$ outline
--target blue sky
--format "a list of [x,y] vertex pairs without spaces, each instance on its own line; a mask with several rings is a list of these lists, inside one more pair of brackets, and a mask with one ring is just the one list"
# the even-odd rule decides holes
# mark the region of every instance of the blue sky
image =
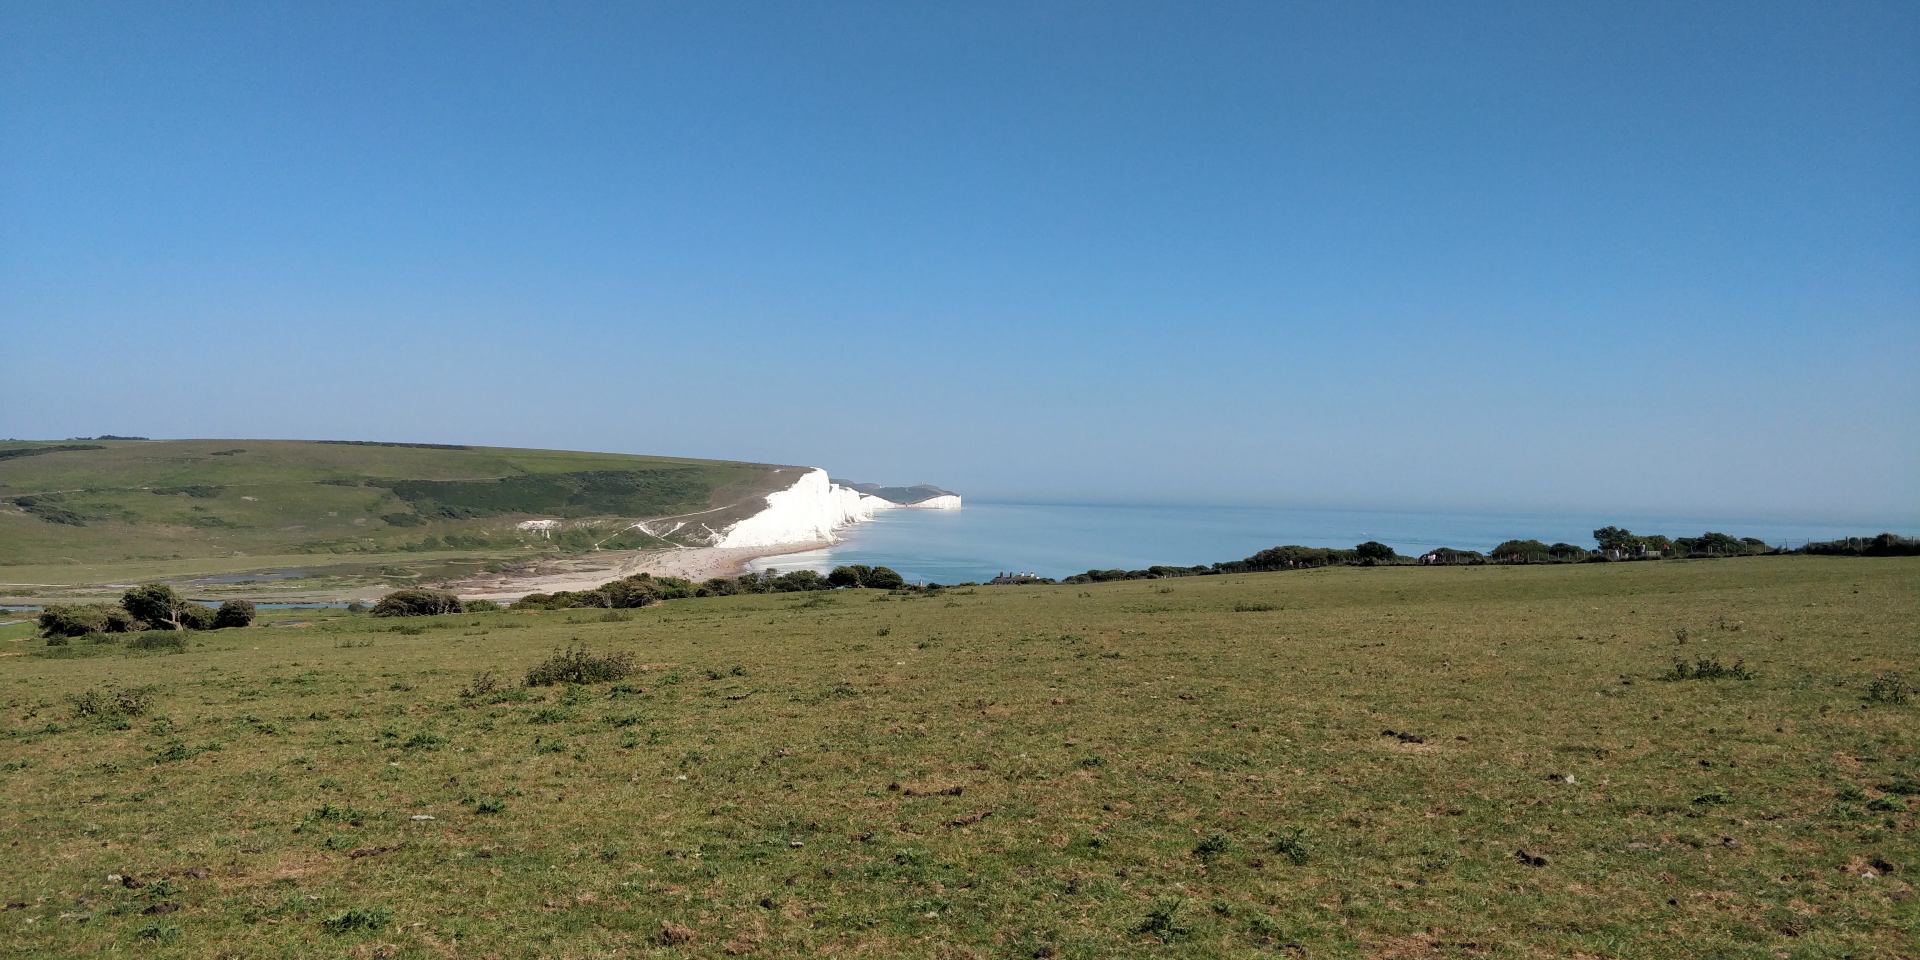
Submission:
[[0,8],[0,314],[9,361],[0,384],[0,434],[391,438],[615,450],[819,464],[852,478],[938,482],[985,497],[1840,518],[1913,526],[1920,512],[1920,5],[1902,4],[698,3],[9,4]]

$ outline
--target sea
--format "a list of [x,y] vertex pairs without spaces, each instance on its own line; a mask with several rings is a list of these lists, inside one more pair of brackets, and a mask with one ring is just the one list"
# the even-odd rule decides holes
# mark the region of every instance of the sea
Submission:
[[752,563],[753,570],[827,570],[842,564],[882,565],[895,569],[911,582],[953,583],[988,580],[1001,573],[1027,573],[1056,578],[1095,569],[1137,569],[1159,564],[1187,566],[1241,559],[1268,547],[1285,544],[1346,548],[1371,539],[1384,542],[1403,554],[1417,555],[1439,547],[1485,551],[1513,537],[1593,547],[1592,530],[1616,525],[1640,534],[1695,536],[1711,531],[1761,539],[1780,547],[1889,532],[1913,536],[1920,530],[1920,518],[1889,527],[1732,518],[1644,517],[1613,515],[1400,512],[1262,507],[1062,504],[969,501],[958,511],[895,509],[841,531],[842,541],[824,549],[763,558]]

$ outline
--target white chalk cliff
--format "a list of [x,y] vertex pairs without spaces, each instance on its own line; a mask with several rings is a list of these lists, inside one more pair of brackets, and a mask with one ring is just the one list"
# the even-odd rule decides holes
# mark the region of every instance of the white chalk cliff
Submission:
[[834,530],[872,518],[877,511],[893,508],[897,504],[832,482],[825,470],[813,469],[806,471],[791,487],[766,495],[766,508],[726,528],[715,543],[721,547],[761,547],[837,540]]
[[957,510],[962,508],[962,499],[960,495],[954,494],[943,494],[915,502],[896,504],[902,508],[916,509]]

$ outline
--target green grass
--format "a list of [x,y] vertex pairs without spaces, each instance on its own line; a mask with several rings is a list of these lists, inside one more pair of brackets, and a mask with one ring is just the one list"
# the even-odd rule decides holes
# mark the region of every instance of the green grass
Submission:
[[[297,588],[310,597],[373,584],[470,574],[488,563],[510,563],[598,546],[642,549],[668,546],[655,536],[621,530],[634,519],[715,510],[700,517],[717,525],[791,479],[770,465],[559,451],[244,440],[94,441],[86,444],[0,442],[0,597],[41,598],[155,574],[184,585],[194,576],[256,572],[264,584],[220,585],[221,592],[264,596]],[[516,530],[519,519],[568,517],[569,528],[553,539]],[[51,453],[5,456],[11,450]],[[292,581],[273,578],[292,571]]]
[[[13,627],[0,634],[1,953],[24,956],[609,957],[613,956],[1140,957],[1901,957],[1913,952],[1920,857],[1920,706],[1867,698],[1874,679],[1911,666],[1920,637],[1920,560],[1767,558],[1725,561],[1466,569],[1358,568],[1083,586],[979,588],[922,597],[869,592],[673,601],[606,622],[599,611],[505,612],[390,623],[317,610],[286,617],[309,624],[192,635],[183,653],[128,651],[60,659]],[[635,672],[612,682],[525,687],[526,671],[566,646],[631,656]],[[1663,682],[1676,661],[1742,664],[1749,677]],[[76,715],[75,704],[110,702],[109,688],[140,691],[139,710]]]

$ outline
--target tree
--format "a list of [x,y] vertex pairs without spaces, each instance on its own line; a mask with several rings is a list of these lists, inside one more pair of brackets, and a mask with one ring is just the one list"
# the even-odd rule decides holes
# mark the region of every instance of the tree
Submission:
[[883,566],[874,566],[864,577],[863,585],[870,588],[887,590],[898,589],[905,586],[904,577],[890,568]]
[[1588,550],[1575,545],[1563,542],[1557,542],[1548,548],[1549,555],[1556,560],[1564,561],[1581,560],[1587,556]]
[[1724,533],[1709,531],[1696,538],[1680,538],[1675,544],[1679,553],[1688,556],[1703,556],[1708,557],[1737,556],[1750,552],[1750,546],[1741,540]]
[[1363,561],[1370,563],[1390,562],[1398,556],[1393,548],[1377,541],[1368,541],[1357,545],[1354,549],[1355,554]]
[[865,585],[867,578],[872,574],[872,568],[862,564],[836,566],[828,575],[827,579],[829,584],[835,587],[859,587]]
[[1593,531],[1594,538],[1603,552],[1625,556],[1629,556],[1637,552],[1642,544],[1642,539],[1634,535],[1628,530],[1614,526],[1607,526]]
[[244,600],[229,600],[222,603],[215,615],[214,628],[219,629],[249,626],[256,616],[255,604]]
[[1502,543],[1494,548],[1491,555],[1495,560],[1505,563],[1536,563],[1549,559],[1551,548],[1537,539],[1512,539]]
[[187,604],[167,585],[154,583],[131,588],[123,594],[121,605],[134,619],[144,621],[155,627],[167,627],[175,630],[184,629],[180,618],[182,608]]

